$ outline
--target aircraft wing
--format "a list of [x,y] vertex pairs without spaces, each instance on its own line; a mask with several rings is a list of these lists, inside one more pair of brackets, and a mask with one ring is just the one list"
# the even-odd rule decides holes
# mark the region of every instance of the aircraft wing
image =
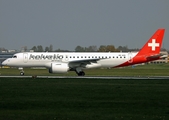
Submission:
[[96,58],[98,59],[90,59],[80,60],[70,61],[69,63],[69,67],[73,69],[79,67],[85,68],[86,65],[96,63],[97,65],[97,61],[103,58],[98,58],[100,59]]
[[80,60],[70,61],[69,64],[76,63],[84,63],[91,64],[89,63],[93,62],[95,63],[99,60],[101,59],[86,59],[84,60]]

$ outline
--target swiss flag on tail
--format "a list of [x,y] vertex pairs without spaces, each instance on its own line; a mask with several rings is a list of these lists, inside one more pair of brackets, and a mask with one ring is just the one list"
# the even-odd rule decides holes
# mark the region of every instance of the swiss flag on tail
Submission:
[[164,34],[165,30],[166,29],[158,29],[154,34],[147,42],[142,48],[139,52],[138,55],[153,54],[159,54],[160,52],[161,47]]

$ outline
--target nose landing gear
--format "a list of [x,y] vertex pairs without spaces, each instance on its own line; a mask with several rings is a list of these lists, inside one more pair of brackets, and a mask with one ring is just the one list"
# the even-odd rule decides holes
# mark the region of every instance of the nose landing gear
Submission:
[[24,71],[22,67],[17,68],[20,70],[20,75],[23,76],[24,75]]

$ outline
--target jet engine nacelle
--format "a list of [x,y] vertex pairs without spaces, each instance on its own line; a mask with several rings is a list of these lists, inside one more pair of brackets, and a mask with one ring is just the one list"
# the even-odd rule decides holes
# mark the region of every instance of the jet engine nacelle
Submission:
[[49,68],[49,73],[64,73],[68,72],[69,68],[67,63],[51,63],[51,68]]

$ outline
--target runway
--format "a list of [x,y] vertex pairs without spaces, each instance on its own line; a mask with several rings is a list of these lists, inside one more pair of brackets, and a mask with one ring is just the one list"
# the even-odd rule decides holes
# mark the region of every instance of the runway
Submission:
[[71,78],[76,79],[168,79],[169,81],[169,76],[0,76],[0,78],[44,78],[48,79],[57,78],[55,79],[60,78],[68,78],[69,80],[69,78],[73,79]]

